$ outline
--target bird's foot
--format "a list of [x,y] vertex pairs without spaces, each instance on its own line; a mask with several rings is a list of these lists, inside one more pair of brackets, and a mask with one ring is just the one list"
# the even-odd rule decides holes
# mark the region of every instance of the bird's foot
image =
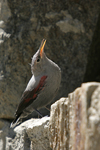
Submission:
[[43,116],[36,108],[35,110],[40,117],[42,118]]
[[50,109],[46,106],[45,107],[50,113]]

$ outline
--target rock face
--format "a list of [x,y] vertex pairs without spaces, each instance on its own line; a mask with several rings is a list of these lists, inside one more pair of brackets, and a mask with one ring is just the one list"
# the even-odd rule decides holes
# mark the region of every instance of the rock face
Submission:
[[[99,0],[95,0],[95,2],[89,1],[80,1],[76,0],[60,1],[55,0],[47,1],[41,0],[43,1],[36,1],[26,0],[22,1],[22,0],[18,1],[4,0],[6,1],[1,0],[0,5],[1,22],[0,31],[0,77],[0,118],[5,118],[10,119],[14,117],[15,111],[20,99],[21,95],[25,88],[31,76],[30,66],[28,65],[31,61],[31,58],[38,48],[42,39],[45,38],[47,39],[47,43],[45,49],[47,56],[54,61],[61,67],[62,73],[62,83],[58,94],[55,100],[63,96],[67,96],[69,92],[71,92],[81,84],[84,77],[85,70],[87,61],[87,56],[94,32],[98,18],[100,7]],[[47,114],[48,112],[43,113]]]
[[[4,40],[10,37],[10,36],[9,32],[8,35],[5,30],[6,22],[7,24],[8,19],[11,15],[10,9],[7,3],[7,0],[4,1],[2,0],[0,2],[0,43],[4,42]],[[1,69],[0,71],[1,73]]]
[[100,135],[100,108],[100,83],[98,83],[94,82],[94,83],[81,84],[83,85],[81,87],[76,89],[73,93],[69,94],[68,98],[63,98],[56,102],[51,106],[51,115],[49,125],[50,138],[49,136],[50,141],[50,145],[52,148],[54,150],[62,149],[67,150],[93,150],[99,150],[100,148],[100,141],[99,143]]
[[[100,145],[97,139],[99,139],[96,137],[100,136],[100,135],[99,131],[98,134],[94,131],[98,130],[100,123],[99,125],[99,120],[98,118],[99,112],[96,111],[96,112],[90,107],[95,107],[93,106],[92,105],[92,101],[97,101],[98,101],[99,104],[99,99],[98,100],[94,98],[94,100],[93,99],[94,96],[95,98],[95,94],[93,93],[97,93],[98,90],[97,89],[100,85],[100,83],[89,83],[85,84],[82,84],[82,87],[77,89],[73,93],[69,95],[69,99],[71,107],[70,112],[70,145],[71,145],[73,150],[78,149],[78,150],[82,149],[86,149],[86,150],[90,149],[95,150],[93,149],[97,149],[99,150]],[[92,128],[93,127],[95,128]]]
[[50,138],[50,145],[53,150],[61,150],[65,149],[63,150],[67,149],[65,150],[69,149],[69,102],[68,98],[61,98],[60,100],[54,103],[51,107],[51,113],[50,118],[49,129],[50,133],[49,136],[50,134],[49,140]]
[[99,150],[100,148],[100,141],[99,143],[100,135],[100,83],[95,82],[91,82],[91,83],[82,84],[82,86],[76,89],[74,92],[69,94],[68,98],[62,98],[56,102],[51,106],[51,110],[50,117],[44,117],[41,119],[31,119],[26,121],[14,128],[14,129],[10,128],[10,124],[8,121],[1,119],[0,122],[0,150],[32,150],[51,150],[49,149],[58,150]]
[[[72,0],[62,1],[52,0],[48,1],[42,0],[35,1],[35,0],[14,1],[8,0],[1,0],[0,3],[0,147],[2,150],[7,149],[33,149],[35,143],[36,148],[40,150],[38,141],[39,137],[37,131],[34,131],[35,135],[33,133],[34,121],[30,120],[24,124],[14,129],[15,130],[9,129],[10,123],[10,119],[14,118],[14,114],[20,100],[21,95],[25,88],[31,76],[30,66],[31,58],[39,47],[42,39],[46,37],[47,41],[45,49],[47,56],[54,61],[61,67],[62,73],[62,83],[58,94],[54,101],[61,97],[65,97],[76,88],[80,86],[84,77],[84,81],[100,81],[100,77],[99,73],[100,67],[99,63],[100,57],[99,41],[100,21],[99,12],[100,14],[100,0],[95,0],[94,2],[85,0]],[[99,95],[99,83],[93,83],[91,84],[84,84],[69,96],[67,99],[63,98],[52,106],[49,131],[50,143],[52,148],[56,149],[60,147],[65,148],[74,149],[72,150],[85,148],[88,149],[95,149],[99,150],[99,142],[100,137],[99,132]],[[41,132],[39,125],[38,130],[44,139],[41,143],[43,149],[50,149],[47,132],[48,126],[48,119],[44,121],[42,119],[43,127]],[[28,128],[27,124],[28,122],[32,124],[33,127]],[[44,114],[50,114],[44,110],[42,110]],[[64,129],[64,131],[60,129],[61,125]],[[87,70],[86,68],[87,60],[88,61]],[[33,136],[37,138],[33,140]],[[57,123],[59,128],[57,128],[56,123]]]
[[[0,133],[0,150],[34,150],[51,150],[50,146],[49,145],[49,140],[48,129],[49,121],[49,117],[45,117],[41,119],[31,119],[23,123],[14,129],[14,130],[9,128],[9,123],[5,122],[5,121],[1,121],[0,124],[3,127],[0,127],[1,132]],[[5,123],[5,126],[4,124]]]

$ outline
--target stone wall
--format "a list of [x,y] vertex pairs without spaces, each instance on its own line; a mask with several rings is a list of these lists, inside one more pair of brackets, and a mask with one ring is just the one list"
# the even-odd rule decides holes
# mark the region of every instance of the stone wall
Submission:
[[49,123],[49,127],[50,137],[49,136],[50,142],[50,146],[51,146],[53,150],[99,150],[100,148],[100,141],[99,143],[100,135],[100,110],[99,112],[100,104],[100,83],[92,82],[94,83],[88,83],[84,84],[83,83],[81,87],[76,89],[74,92],[69,94],[68,98],[63,98],[56,102],[51,106],[51,114]]
[[33,150],[51,150],[49,149],[58,150],[99,150],[100,148],[100,141],[99,143],[100,135],[100,83],[95,82],[92,82],[88,83],[82,84],[82,86],[76,89],[74,92],[70,93],[68,97],[66,98],[63,97],[52,105],[51,106],[51,110],[50,117],[44,117],[40,119],[35,119],[31,118],[31,119],[24,122],[14,128],[10,128],[10,124],[7,120],[0,119],[0,150]]
[[[61,67],[62,73],[62,80],[59,93],[58,94],[54,101],[63,96],[66,96],[81,84],[83,80],[85,72],[87,61],[87,57],[90,46],[95,29],[98,18],[100,6],[99,4],[99,0],[97,0],[93,3],[90,1],[78,1],[74,0],[62,1],[34,1],[30,0],[20,1],[2,0],[0,3],[1,13],[1,30],[0,59],[0,104],[1,102],[0,109],[0,118],[6,118],[10,119],[14,117],[13,115],[20,100],[21,95],[25,88],[31,76],[31,72],[29,63],[31,62],[31,58],[36,51],[39,47],[42,39],[46,37],[47,41],[45,48],[45,51],[48,57],[57,63]],[[48,114],[48,111],[43,111],[44,114]]]
[[[99,17],[100,9],[100,0],[95,0],[94,2],[85,0],[65,0],[61,1],[53,0],[48,1],[42,0],[37,1],[29,0],[30,1],[24,0],[17,1],[5,0],[1,0],[0,3],[0,139],[0,146],[3,149],[14,149],[16,148],[11,144],[15,142],[18,150],[18,143],[16,139],[20,142],[26,140],[26,145],[22,142],[24,148],[29,147],[25,149],[30,149],[30,142],[32,147],[33,144],[32,141],[26,133],[26,128],[25,131],[25,138],[24,135],[24,131],[21,129],[23,133],[19,140],[16,136],[17,136],[17,130],[15,131],[9,128],[11,121],[14,117],[14,114],[20,100],[20,98],[31,76],[31,72],[29,63],[31,62],[31,58],[38,49],[43,38],[47,39],[47,42],[45,48],[46,55],[60,66],[62,71],[62,80],[61,84],[60,89],[57,96],[54,100],[54,102],[61,97],[67,97],[69,93],[79,87],[83,81],[100,81],[99,72],[99,62],[100,58],[99,45],[99,28],[100,21]],[[43,109],[40,111],[45,115],[49,114],[49,112]],[[67,147],[69,146],[68,140],[65,139]],[[68,101],[66,103],[65,108],[69,108],[67,105]],[[45,138],[49,139],[48,135],[46,134]],[[45,125],[48,126],[48,121],[46,121]],[[93,138],[90,134],[88,139]],[[99,137],[99,132],[95,139]],[[69,134],[66,130],[65,134]],[[54,147],[52,142],[51,147]],[[35,113],[32,115],[36,117]],[[93,127],[94,129],[95,124],[94,122]],[[91,101],[89,101],[89,107]],[[61,114],[60,118],[62,122]],[[25,124],[21,126],[27,126]],[[75,144],[75,139],[73,139],[73,140]],[[97,143],[99,147],[99,143],[97,142]],[[64,99],[62,103],[64,103]],[[69,113],[69,111],[65,113]],[[63,131],[57,130],[61,132]],[[70,144],[73,145],[73,143]]]

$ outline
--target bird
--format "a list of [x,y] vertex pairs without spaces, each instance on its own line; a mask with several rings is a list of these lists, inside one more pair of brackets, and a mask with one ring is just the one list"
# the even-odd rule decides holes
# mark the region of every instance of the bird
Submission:
[[51,103],[59,89],[61,80],[61,70],[59,66],[54,62],[47,57],[44,51],[44,47],[46,43],[46,39],[43,39],[39,48],[35,54],[33,55],[31,63],[31,68],[32,76],[27,85],[25,90],[22,95],[20,102],[17,108],[15,113],[15,117],[11,124],[11,128],[15,127],[19,122],[20,120],[21,119],[26,117],[34,111],[36,111],[42,118],[42,114],[41,114],[38,109],[46,107],[47,105]]

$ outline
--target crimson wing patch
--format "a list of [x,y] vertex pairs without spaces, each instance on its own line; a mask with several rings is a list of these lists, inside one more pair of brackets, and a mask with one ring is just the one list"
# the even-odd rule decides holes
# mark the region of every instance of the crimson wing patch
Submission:
[[45,79],[46,81],[47,76],[42,76],[44,77],[41,77],[40,81],[36,88],[35,88],[31,91],[25,91],[22,96],[21,101],[18,107],[16,112],[16,116],[22,113],[24,109],[30,105],[37,97],[41,90],[43,90],[45,83]]

